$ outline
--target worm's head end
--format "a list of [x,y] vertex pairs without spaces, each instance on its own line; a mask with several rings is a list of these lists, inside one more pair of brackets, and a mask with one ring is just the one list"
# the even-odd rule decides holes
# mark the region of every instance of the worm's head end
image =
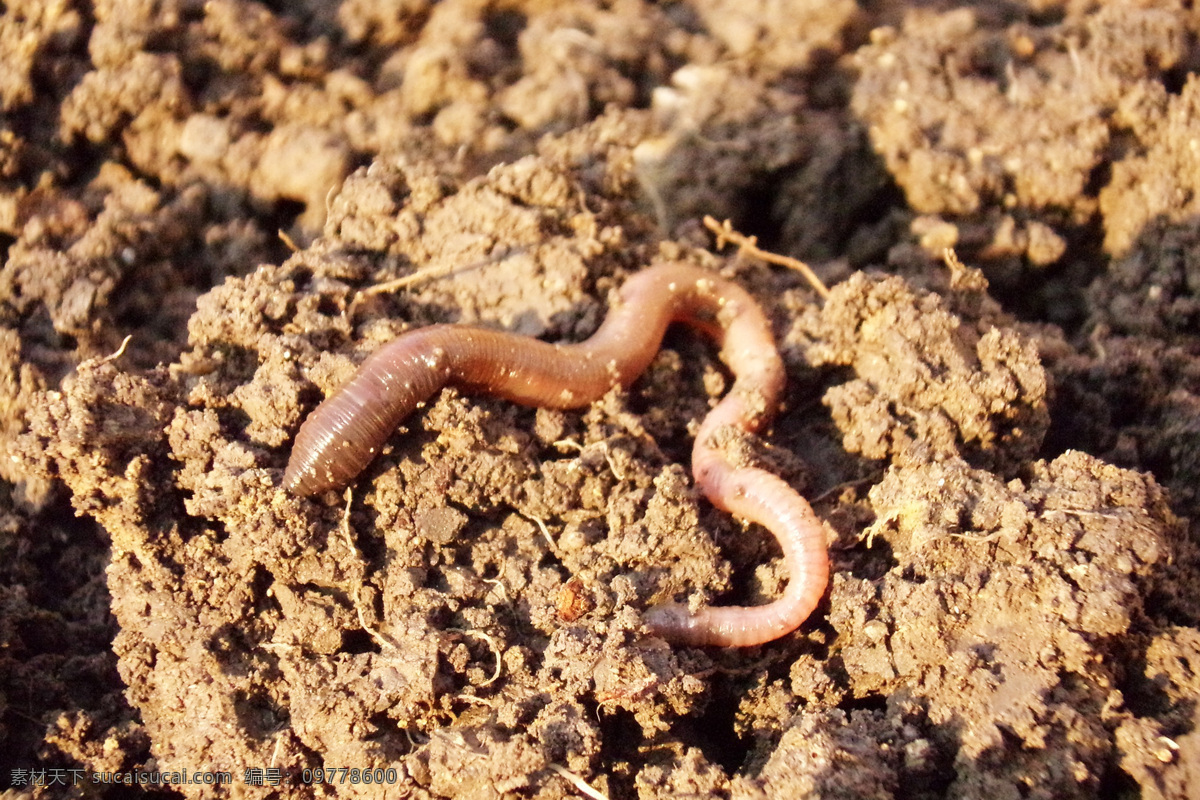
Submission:
[[293,495],[298,494],[297,489],[301,480],[294,467],[293,463],[289,461],[284,473],[281,490]]
[[285,469],[281,488],[286,492],[294,496],[305,497],[313,495],[325,488],[317,478],[317,474],[312,468],[301,463],[293,456],[289,461]]

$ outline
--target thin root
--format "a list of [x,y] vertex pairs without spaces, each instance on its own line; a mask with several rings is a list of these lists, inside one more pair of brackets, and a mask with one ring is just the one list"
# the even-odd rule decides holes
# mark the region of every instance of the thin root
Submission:
[[[361,575],[353,594],[355,609],[361,628],[377,642],[384,651],[397,650],[398,646],[395,642],[381,632],[372,627],[366,620],[361,601],[361,594],[363,587],[363,581]],[[353,496],[352,489],[347,488],[344,494],[346,501],[341,527],[342,532],[349,550],[353,553],[361,565],[362,557],[351,537],[350,528],[350,515]]]
[[545,521],[538,517],[521,512],[517,512],[524,518],[536,524],[544,538],[548,544],[549,549],[556,557],[559,556],[558,549],[554,540]]
[[287,232],[280,228],[277,232],[278,237],[291,252],[295,253],[300,251],[300,248]]
[[828,298],[830,293],[826,285],[806,263],[796,259],[761,249],[757,244],[757,237],[747,236],[736,231],[728,219],[719,223],[714,217],[706,215],[703,220],[704,225],[716,235],[716,249],[720,250],[730,243],[737,245],[741,253],[800,272],[823,300]]
[[552,763],[547,766],[565,780],[570,783],[582,794],[595,800],[609,800],[607,796],[590,786],[583,778],[558,764]]
[[481,631],[457,628],[451,628],[447,631],[469,636],[476,636],[486,641],[495,656],[496,662],[496,666],[493,675],[481,684],[478,685],[482,688],[488,686],[495,682],[500,676],[502,672],[502,656],[500,648],[495,639],[488,634]]
[[359,294],[365,296],[388,293],[427,281],[481,268],[488,265],[502,262],[511,256],[527,251],[526,247],[503,248],[497,253],[466,265],[451,264],[439,266],[435,265],[425,267],[405,276],[364,288]]
[[90,367],[111,362],[122,356],[125,352],[127,347],[133,336],[134,335],[130,334],[125,337],[116,351],[106,356],[99,358],[89,358],[80,363],[77,369],[85,367]]

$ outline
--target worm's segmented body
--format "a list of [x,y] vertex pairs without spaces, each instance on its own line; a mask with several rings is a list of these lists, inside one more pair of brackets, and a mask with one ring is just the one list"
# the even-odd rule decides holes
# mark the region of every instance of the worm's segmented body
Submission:
[[828,561],[822,528],[807,502],[781,479],[758,468],[733,465],[714,443],[714,434],[725,425],[756,433],[775,415],[784,386],[784,371],[766,318],[749,294],[733,283],[700,268],[680,263],[662,263],[634,275],[621,288],[618,301],[594,335],[582,343],[554,345],[517,335],[461,325],[435,325],[403,334],[371,355],[346,385],[325,400],[302,424],[284,475],[284,489],[303,496],[346,485],[372,461],[385,441],[404,418],[446,384],[528,405],[561,408],[586,407],[617,385],[628,386],[644,371],[656,354],[669,323],[684,323],[714,340],[736,380],[731,391],[704,419],[693,449],[693,473],[698,486],[715,506],[768,528],[781,543],[790,580],[782,597],[758,607],[707,607],[694,614],[676,603],[652,607],[643,618],[651,632],[674,642],[696,645],[751,646],[781,637],[798,627],[818,604],[828,582]]

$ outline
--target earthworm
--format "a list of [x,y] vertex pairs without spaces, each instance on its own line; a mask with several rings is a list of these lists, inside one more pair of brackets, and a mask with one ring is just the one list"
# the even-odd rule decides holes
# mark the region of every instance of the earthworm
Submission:
[[634,275],[620,289],[617,302],[592,337],[578,344],[551,344],[513,334],[463,325],[434,325],[404,333],[366,358],[354,376],[310,414],[300,428],[284,474],[283,488],[300,496],[344,486],[369,464],[400,421],[445,385],[498,396],[525,405],[570,409],[591,404],[617,385],[628,387],[654,359],[669,323],[682,322],[714,340],[735,379],[732,389],[703,420],[693,447],[692,464],[696,484],[716,507],[767,528],[779,540],[790,577],[784,595],[765,605],[753,607],[705,607],[693,613],[678,603],[659,604],[647,610],[643,621],[651,633],[675,643],[694,645],[751,646],[774,640],[796,629],[816,607],[827,585],[829,568],[822,527],[808,503],[779,477],[757,468],[731,463],[715,436],[728,425],[754,434],[775,416],[786,379],[767,319],[750,295],[735,284],[701,268],[667,261]]

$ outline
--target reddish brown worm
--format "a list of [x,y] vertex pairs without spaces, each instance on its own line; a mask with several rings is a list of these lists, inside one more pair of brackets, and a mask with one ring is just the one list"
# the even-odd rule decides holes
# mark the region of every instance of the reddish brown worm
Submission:
[[673,642],[692,645],[751,646],[774,640],[794,630],[811,614],[827,587],[829,567],[822,526],[807,502],[782,479],[761,469],[732,463],[714,437],[725,425],[756,433],[775,415],[784,386],[785,374],[766,317],[750,295],[735,284],[701,268],[678,263],[660,263],[631,277],[621,288],[618,301],[594,335],[579,344],[552,344],[512,334],[462,325],[434,325],[402,334],[367,358],[350,381],[323,402],[301,425],[284,476],[284,489],[302,496],[346,485],[372,461],[391,433],[408,414],[446,385],[497,396],[522,404],[566,409],[589,405],[617,385],[628,387],[654,359],[669,323],[681,322],[713,339],[735,379],[732,390],[704,419],[694,444],[692,458],[695,481],[714,506],[767,528],[779,541],[790,577],[785,592],[773,602],[756,607],[704,607],[694,612],[676,602],[656,605],[643,618],[650,632]]

